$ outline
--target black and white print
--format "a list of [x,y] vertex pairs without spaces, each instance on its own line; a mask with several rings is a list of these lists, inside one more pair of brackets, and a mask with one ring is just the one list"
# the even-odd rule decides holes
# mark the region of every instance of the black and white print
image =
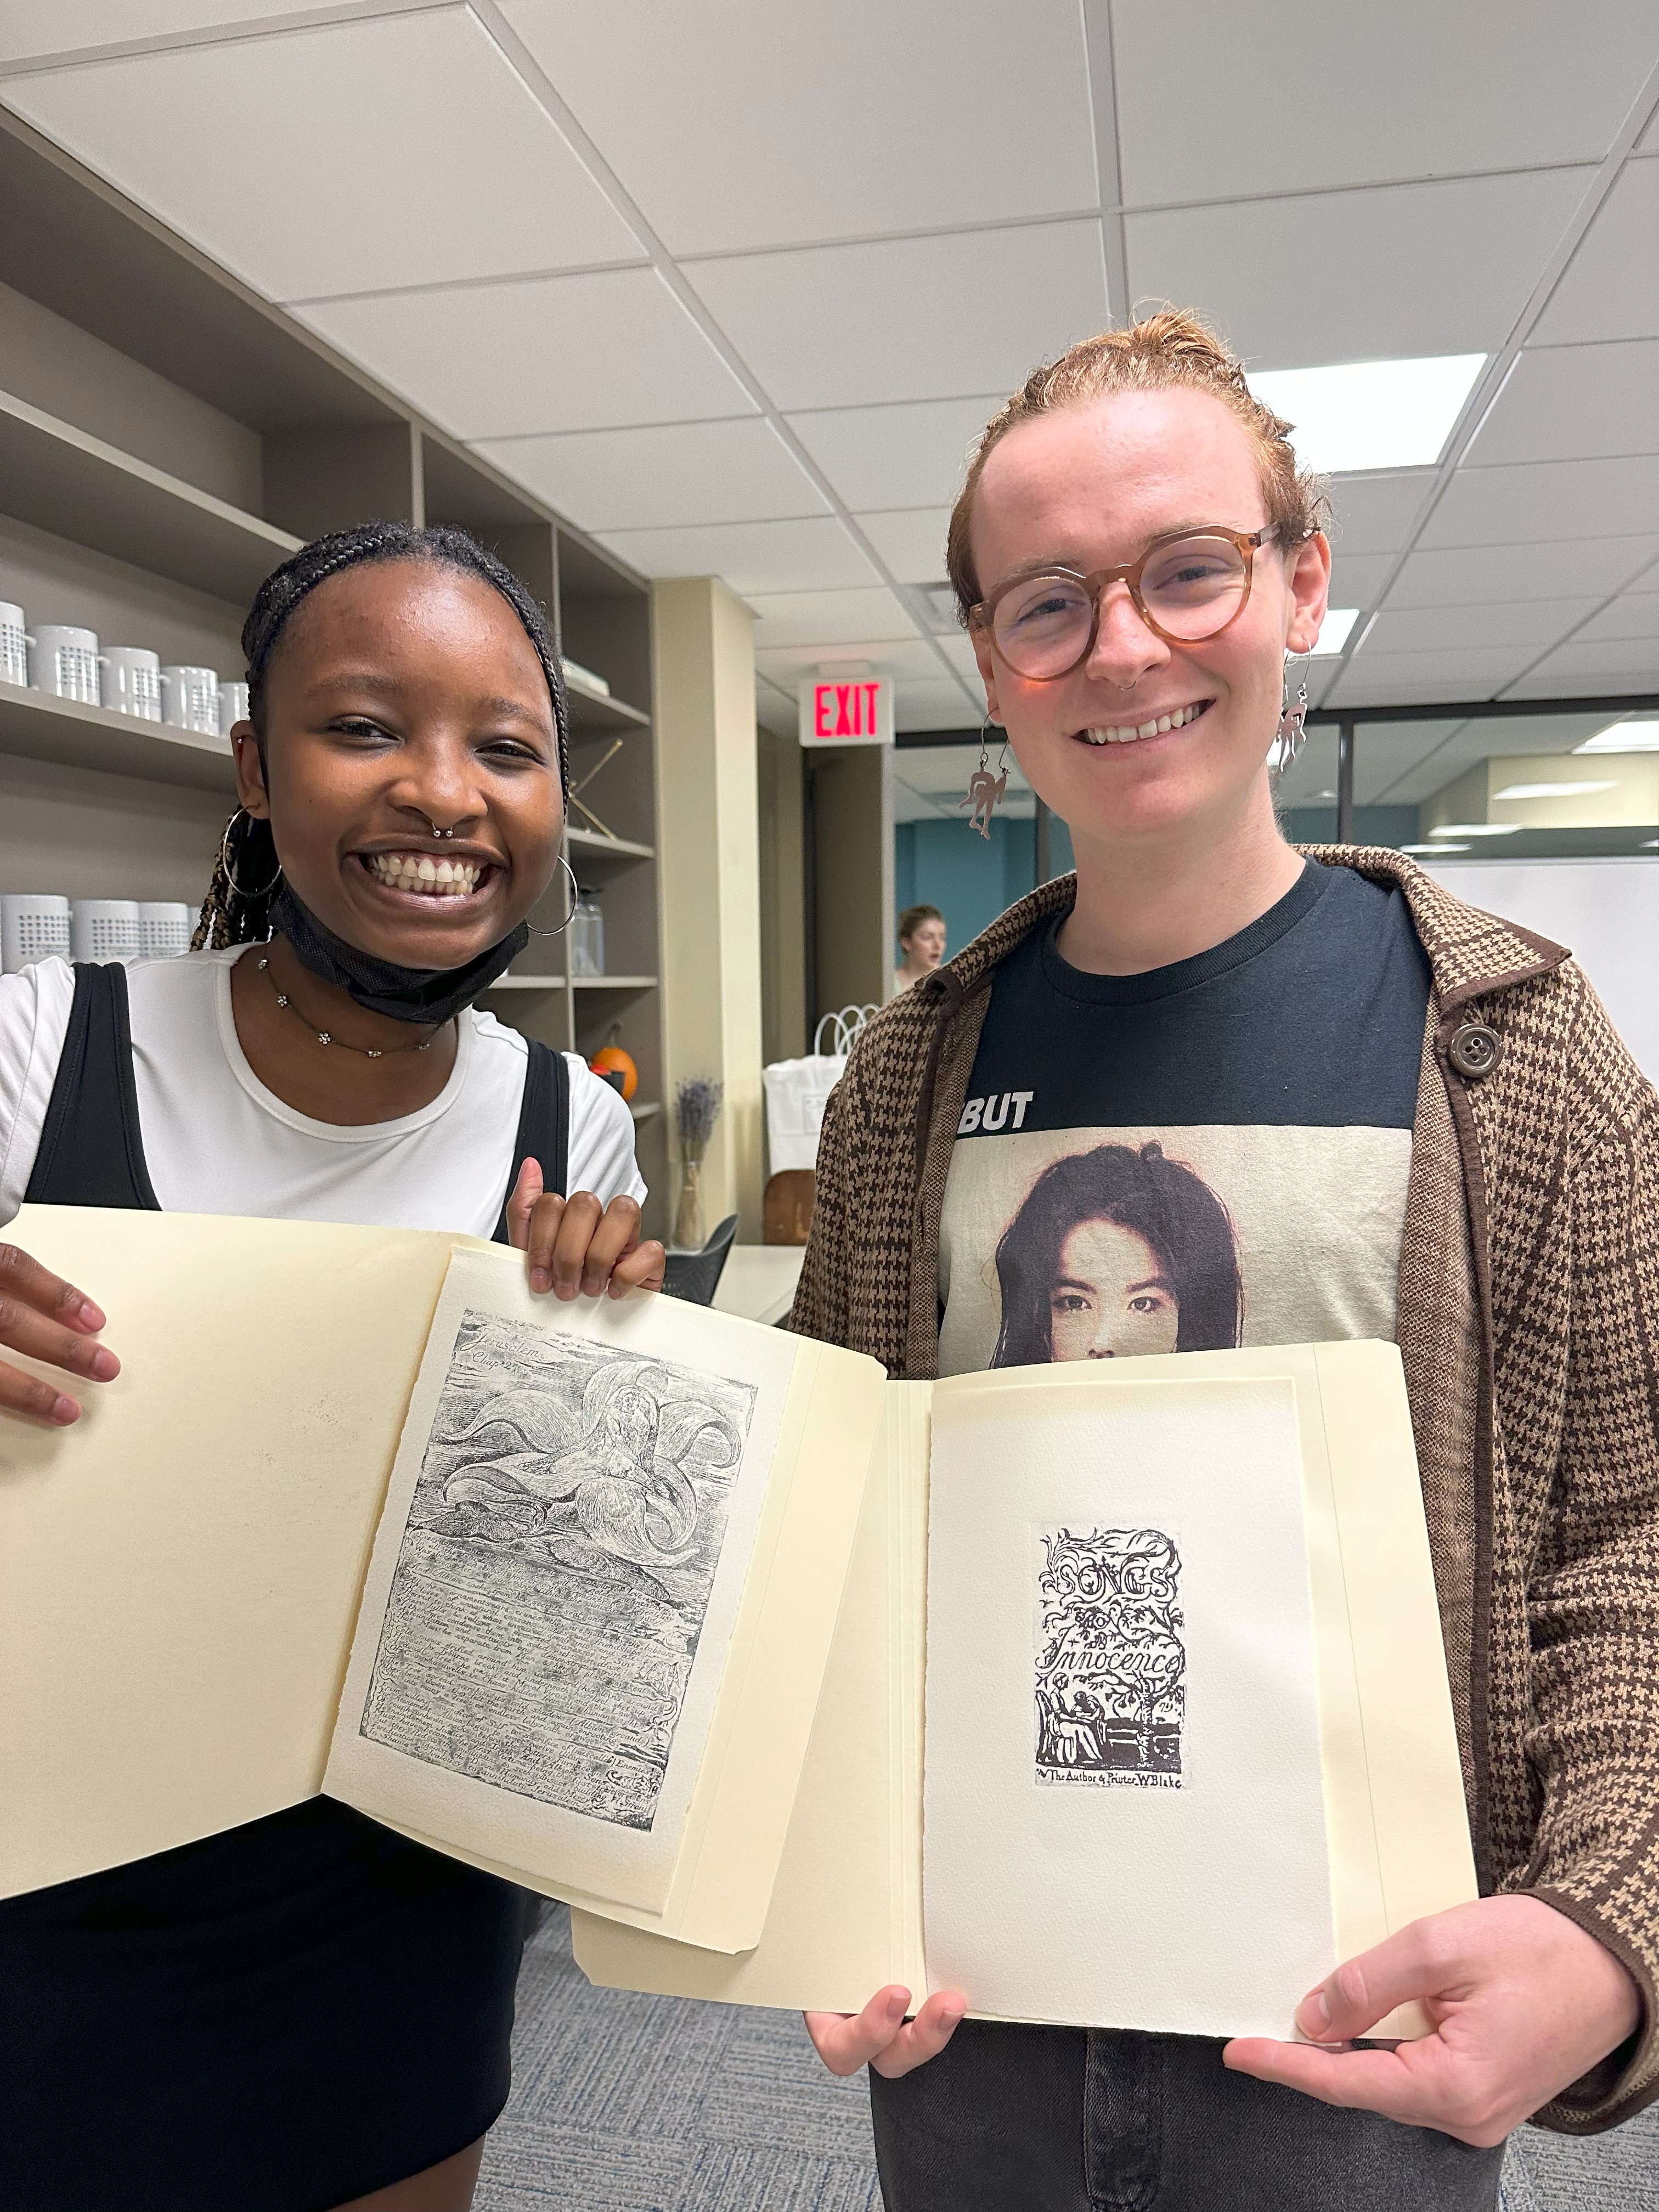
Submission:
[[495,1788],[629,1829],[650,1831],[713,1589],[755,1409],[756,1387],[468,1308],[458,1329],[404,1528],[360,1728],[364,1738]]
[[1036,1779],[1040,1784],[1181,1788],[1187,1662],[1180,1597],[1181,1558],[1174,1540],[1159,1528],[1073,1529],[1060,1527],[1041,1531],[1036,1664]]

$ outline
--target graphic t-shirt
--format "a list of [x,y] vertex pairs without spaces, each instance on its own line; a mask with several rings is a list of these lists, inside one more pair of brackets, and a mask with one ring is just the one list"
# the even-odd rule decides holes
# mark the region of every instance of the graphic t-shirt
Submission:
[[1059,921],[1035,930],[997,971],[951,1159],[942,1219],[940,1375],[1047,1361],[1394,1335],[1397,1277],[1430,974],[1401,893],[1310,861],[1285,897],[1238,935],[1197,957],[1134,976],[1100,976],[1073,969],[1055,948]]

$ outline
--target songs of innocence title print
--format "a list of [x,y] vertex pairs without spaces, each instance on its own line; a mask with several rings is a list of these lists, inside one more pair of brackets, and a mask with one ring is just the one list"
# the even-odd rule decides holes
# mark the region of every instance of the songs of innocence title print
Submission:
[[651,1829],[726,1533],[731,1500],[755,1412],[755,1387],[468,1309],[457,1334],[403,1534],[360,1729],[364,1738],[503,1790],[635,1830]]
[[1181,1788],[1187,1663],[1180,1596],[1181,1557],[1172,1537],[1157,1528],[1055,1528],[1039,1530],[1035,1674],[1036,1779],[1040,1784]]

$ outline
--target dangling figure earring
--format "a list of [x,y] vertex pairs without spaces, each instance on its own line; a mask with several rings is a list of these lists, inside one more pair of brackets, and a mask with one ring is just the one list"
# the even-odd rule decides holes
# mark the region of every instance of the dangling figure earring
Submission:
[[1308,709],[1308,693],[1305,681],[1299,681],[1293,701],[1291,693],[1291,680],[1287,664],[1285,679],[1281,714],[1269,759],[1269,774],[1275,784],[1300,755],[1305,738],[1305,719]]
[[999,763],[1000,775],[993,778],[989,770],[985,732],[991,721],[988,712],[981,724],[980,756],[977,768],[970,777],[967,794],[958,804],[958,808],[972,806],[969,826],[976,830],[988,842],[990,820],[997,805],[1005,797],[1008,775],[1006,736],[1005,731]]

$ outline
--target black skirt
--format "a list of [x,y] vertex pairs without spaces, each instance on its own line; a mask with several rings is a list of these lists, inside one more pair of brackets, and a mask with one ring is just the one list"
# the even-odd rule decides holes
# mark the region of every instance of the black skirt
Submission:
[[319,2212],[420,2171],[474,2142],[499,2116],[509,2089],[509,2041],[521,1942],[521,1892],[401,1838],[331,1800],[320,1799],[182,1849],[0,1904],[0,2212]]

